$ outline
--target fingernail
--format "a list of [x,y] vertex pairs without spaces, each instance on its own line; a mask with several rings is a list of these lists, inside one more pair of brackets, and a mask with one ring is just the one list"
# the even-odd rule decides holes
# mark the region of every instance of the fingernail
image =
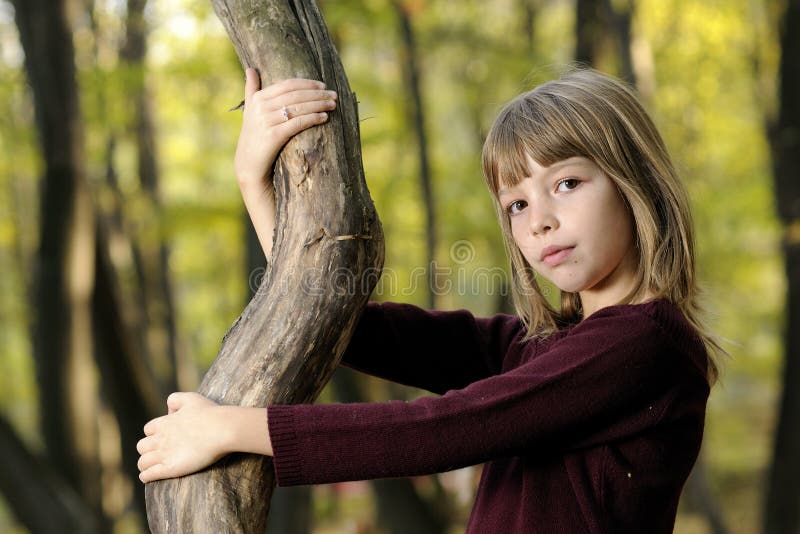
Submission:
[[328,91],[328,94],[334,99],[338,98],[337,97],[337,93],[336,92],[331,90],[332,91]]

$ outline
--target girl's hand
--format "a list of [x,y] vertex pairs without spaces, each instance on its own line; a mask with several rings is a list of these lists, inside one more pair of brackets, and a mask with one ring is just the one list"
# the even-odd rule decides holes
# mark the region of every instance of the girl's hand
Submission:
[[197,393],[173,393],[167,399],[168,415],[153,419],[144,426],[145,437],[138,442],[137,449],[141,456],[138,465],[142,482],[148,482],[160,479],[183,476],[200,470],[215,462],[230,451],[224,414],[221,406]]
[[336,92],[326,90],[323,82],[304,79],[289,79],[281,81],[260,90],[260,78],[254,69],[247,68],[246,75],[244,113],[242,127],[235,155],[234,166],[235,173],[244,195],[249,188],[259,187],[263,191],[271,182],[271,174],[274,161],[283,145],[294,135],[307,128],[325,122],[328,116],[327,112],[336,107]]
[[327,112],[336,107],[336,94],[332,91],[326,91],[323,82],[300,79],[283,80],[260,91],[260,79],[255,70],[248,68],[246,74],[244,116],[234,161],[234,169],[245,205],[266,258],[270,260],[275,222],[275,201],[272,184],[272,169],[277,154],[290,137],[306,128],[327,121]]

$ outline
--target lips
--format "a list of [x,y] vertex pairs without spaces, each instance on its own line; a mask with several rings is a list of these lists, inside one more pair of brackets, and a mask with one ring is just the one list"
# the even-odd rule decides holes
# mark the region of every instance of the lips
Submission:
[[541,259],[539,260],[549,266],[554,266],[559,264],[566,259],[566,257],[570,254],[574,247],[568,247],[553,245],[551,245],[542,250]]

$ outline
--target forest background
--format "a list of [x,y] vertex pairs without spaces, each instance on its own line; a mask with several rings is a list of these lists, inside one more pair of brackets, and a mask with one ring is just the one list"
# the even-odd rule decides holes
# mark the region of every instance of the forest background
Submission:
[[[784,376],[787,284],[784,243],[786,231],[776,200],[769,136],[780,111],[781,30],[789,2],[765,0],[363,0],[319,1],[358,101],[366,179],[386,234],[386,269],[373,297],[445,309],[468,308],[480,316],[508,310],[506,258],[492,206],[481,177],[480,150],[484,136],[501,105],[524,90],[556,76],[564,66],[577,59],[633,82],[667,142],[690,192],[697,230],[698,263],[714,325],[732,356],[711,396],[701,459],[681,501],[676,532],[762,532]],[[51,501],[88,515],[100,531],[144,532],[142,486],[136,482],[127,422],[102,367],[119,356],[103,332],[126,330],[130,350],[152,381],[145,412],[157,415],[169,390],[193,390],[217,353],[222,336],[258,286],[264,268],[231,169],[242,114],[231,110],[242,99],[244,75],[232,47],[209,2],[197,0],[70,0],[66,2],[80,107],[83,170],[96,237],[88,241],[89,264],[77,269],[90,296],[88,355],[59,377],[78,405],[67,408],[48,395],[48,368],[35,349],[52,324],[37,328],[48,298],[37,293],[43,223],[44,162],[14,6],[0,0],[0,319],[0,485],[6,500],[0,503],[0,532],[42,531],[24,500],[40,491],[40,515]],[[350,483],[276,492],[269,532],[401,532],[405,516],[423,517],[430,532],[462,532],[480,467],[400,482]],[[408,399],[423,393],[339,371],[321,401]],[[55,452],[47,430],[54,418],[67,420],[74,430],[74,448]],[[110,323],[96,294],[110,286],[119,317]],[[436,265],[437,284],[428,283],[425,265]],[[96,276],[111,272],[111,286]]]

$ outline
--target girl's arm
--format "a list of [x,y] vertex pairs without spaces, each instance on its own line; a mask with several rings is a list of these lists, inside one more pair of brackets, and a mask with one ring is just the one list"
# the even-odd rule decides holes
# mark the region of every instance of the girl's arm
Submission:
[[649,434],[660,428],[657,447],[681,449],[699,447],[708,392],[704,364],[707,352],[688,326],[679,325],[677,320],[656,321],[648,314],[617,307],[617,311],[597,312],[592,319],[575,327],[568,336],[560,339],[516,368],[438,397],[424,397],[411,402],[296,405],[275,405],[268,407],[268,423],[278,485],[313,484],[398,476],[414,476],[449,470],[490,460],[516,456],[553,457]]
[[246,74],[244,110],[242,126],[234,160],[234,170],[245,205],[267,260],[271,255],[275,217],[275,204],[272,171],[277,154],[290,138],[303,130],[326,121],[328,112],[336,107],[336,92],[326,90],[323,82],[301,79],[290,79],[278,82],[260,91],[260,78],[254,69],[248,67]]
[[[267,259],[271,256],[275,217],[275,203],[272,179],[272,169],[278,153],[290,138],[303,130],[326,121],[328,112],[335,108],[336,92],[325,90],[325,84],[319,81],[302,79],[287,79],[260,90],[260,77],[254,69],[248,67],[246,74],[243,121],[234,159],[234,170],[245,205]],[[185,475],[203,469],[228,453],[236,451],[271,455],[272,451],[267,429],[266,409],[222,406],[196,393],[173,393],[168,399],[168,415],[150,421],[144,428],[145,436],[138,444],[140,477],[143,482]]]
[[343,364],[361,372],[440,394],[452,389],[460,389],[474,382],[501,373],[504,358],[512,351],[521,352],[521,346],[515,344],[523,333],[523,326],[518,317],[505,314],[497,314],[491,317],[477,317],[465,309],[448,311],[428,310],[411,304],[391,302],[369,302],[363,312],[351,339],[343,355]]
[[266,409],[219,405],[197,393],[173,393],[167,398],[168,414],[148,422],[144,427],[145,437],[138,442],[137,449],[141,456],[138,463],[142,482],[182,476],[196,472],[214,463],[228,453],[241,452],[269,455],[273,454],[267,426]]

